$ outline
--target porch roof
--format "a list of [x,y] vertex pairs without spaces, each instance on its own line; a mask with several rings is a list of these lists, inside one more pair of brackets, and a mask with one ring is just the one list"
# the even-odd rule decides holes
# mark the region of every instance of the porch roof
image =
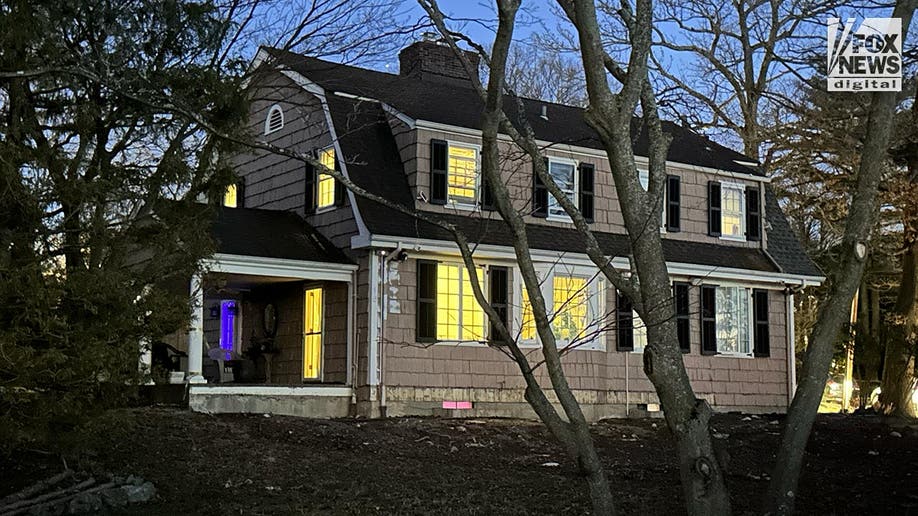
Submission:
[[286,211],[245,208],[234,208],[220,207],[211,229],[212,234],[217,243],[217,254],[243,256],[342,264],[353,264],[344,254],[296,213]]

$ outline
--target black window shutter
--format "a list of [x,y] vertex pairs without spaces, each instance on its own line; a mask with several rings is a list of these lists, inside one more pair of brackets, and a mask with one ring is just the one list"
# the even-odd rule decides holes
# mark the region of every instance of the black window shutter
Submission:
[[[489,302],[494,309],[499,315],[502,322],[508,328],[509,284],[509,271],[507,267],[491,266],[489,269]],[[491,321],[489,329],[490,335],[489,339],[494,344],[507,344],[500,336],[495,324]]]
[[[315,167],[307,162],[306,166],[305,177],[305,213],[310,214],[315,212],[316,208],[316,184],[317,180]],[[316,159],[316,153],[313,153],[313,158]]]
[[431,342],[436,340],[436,331],[437,323],[436,319],[437,263],[433,261],[417,260],[417,312],[416,341],[421,342]]
[[[345,203],[346,189],[343,184],[336,179],[334,183],[334,206],[343,206]],[[341,171],[340,158],[336,156],[335,165],[335,170],[340,173]]]
[[679,232],[681,229],[681,216],[680,212],[681,206],[681,181],[679,176],[673,175],[667,176],[667,193],[666,216],[666,229],[670,232]]
[[[753,296],[754,328],[754,356],[759,357],[766,357],[770,356],[769,324],[769,310],[768,291],[763,289],[753,289]],[[793,332],[793,329],[788,330]]]
[[713,355],[717,354],[716,326],[716,286],[704,285],[701,288],[701,329],[702,355]]
[[[532,197],[533,210],[532,215],[536,217],[546,218],[548,214],[548,190],[546,186],[542,181],[536,172],[535,168],[535,164],[533,164],[533,199]],[[548,168],[548,159],[543,157],[543,162],[545,165],[547,171]]]
[[719,182],[711,180],[708,184],[708,232],[710,236],[721,236],[721,186]]
[[633,305],[631,301],[619,291],[617,291],[617,302],[616,306],[617,322],[617,336],[616,347],[617,351],[634,351],[633,321]]
[[446,204],[447,200],[448,180],[447,160],[448,150],[448,142],[434,139],[430,141],[431,178],[430,193],[430,202],[433,204]]
[[677,282],[673,284],[675,317],[677,328],[677,332],[680,348],[683,352],[687,353],[691,351],[690,340],[690,310],[689,295],[690,283],[685,283]]
[[482,173],[481,180],[481,206],[482,210],[492,211],[496,209],[493,192],[489,182],[486,177]]
[[237,203],[237,208],[245,208],[245,178],[243,177],[236,183]]
[[761,234],[760,228],[761,226],[761,219],[760,194],[758,188],[746,188],[745,197],[746,195],[746,238],[750,241],[759,241]]
[[579,167],[579,186],[580,190],[579,195],[579,208],[586,221],[591,223],[594,222],[595,177],[595,168],[593,164],[587,163],[581,163]]

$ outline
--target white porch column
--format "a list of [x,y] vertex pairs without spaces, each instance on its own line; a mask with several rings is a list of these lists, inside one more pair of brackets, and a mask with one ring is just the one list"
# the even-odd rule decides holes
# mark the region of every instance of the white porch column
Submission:
[[203,342],[204,294],[202,274],[195,274],[190,281],[190,294],[192,308],[188,336],[188,371],[186,371],[186,382],[191,384],[200,383],[207,383],[202,374],[203,359]]

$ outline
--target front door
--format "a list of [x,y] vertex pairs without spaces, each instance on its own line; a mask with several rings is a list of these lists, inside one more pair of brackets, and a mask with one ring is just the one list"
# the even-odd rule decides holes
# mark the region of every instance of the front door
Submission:
[[304,349],[303,370],[303,380],[320,380],[321,370],[323,307],[323,292],[321,287],[306,289],[304,296],[304,330],[303,345]]

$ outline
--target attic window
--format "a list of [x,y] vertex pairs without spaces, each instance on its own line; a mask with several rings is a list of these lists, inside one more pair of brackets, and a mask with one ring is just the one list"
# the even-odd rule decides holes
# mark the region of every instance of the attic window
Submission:
[[284,127],[284,115],[280,106],[276,104],[269,109],[265,124],[265,136],[279,130]]

